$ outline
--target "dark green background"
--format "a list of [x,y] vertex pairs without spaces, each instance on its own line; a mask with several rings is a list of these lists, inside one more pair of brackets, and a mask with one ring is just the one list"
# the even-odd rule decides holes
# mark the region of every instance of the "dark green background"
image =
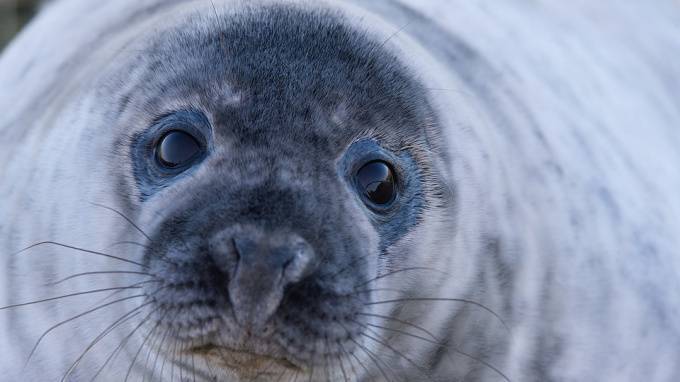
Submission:
[[36,0],[0,0],[0,49],[1,51],[11,39],[30,18],[34,13]]

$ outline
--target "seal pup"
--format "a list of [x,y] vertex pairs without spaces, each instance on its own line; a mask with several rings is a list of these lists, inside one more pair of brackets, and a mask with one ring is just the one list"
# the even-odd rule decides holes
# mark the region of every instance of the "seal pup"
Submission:
[[3,378],[41,380],[505,381],[674,380],[678,378],[678,279],[679,201],[678,64],[664,56],[678,50],[678,10],[671,4],[550,4],[430,2],[414,7],[400,2],[313,3],[125,0],[96,5],[86,0],[53,1],[0,58],[0,97],[3,171],[0,186],[0,244],[3,266],[0,324]]

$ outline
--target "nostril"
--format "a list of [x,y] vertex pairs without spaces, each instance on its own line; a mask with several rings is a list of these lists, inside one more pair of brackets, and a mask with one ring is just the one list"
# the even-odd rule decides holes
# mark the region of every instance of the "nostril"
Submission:
[[294,256],[292,256],[284,262],[282,269],[284,273],[286,273],[285,272],[293,262],[294,258]]
[[241,256],[240,252],[239,247],[235,238],[232,237],[230,240],[232,247],[233,253],[235,254],[237,263],[241,260]]
[[237,266],[245,264],[252,264],[260,262],[268,250],[267,242],[262,237],[250,235],[236,235],[230,238],[233,254],[233,258],[235,262],[234,266]]

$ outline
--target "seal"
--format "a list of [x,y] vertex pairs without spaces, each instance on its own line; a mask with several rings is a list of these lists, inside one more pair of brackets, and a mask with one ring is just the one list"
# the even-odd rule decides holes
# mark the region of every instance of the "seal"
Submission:
[[431,2],[417,7],[394,1],[328,3],[126,0],[94,5],[85,0],[51,2],[0,57],[0,131],[2,135],[0,325],[3,378],[10,380],[351,381],[674,381],[680,376],[680,325],[673,318],[680,308],[680,221],[678,132],[680,65],[663,57],[679,48],[680,11],[673,4],[548,4]]

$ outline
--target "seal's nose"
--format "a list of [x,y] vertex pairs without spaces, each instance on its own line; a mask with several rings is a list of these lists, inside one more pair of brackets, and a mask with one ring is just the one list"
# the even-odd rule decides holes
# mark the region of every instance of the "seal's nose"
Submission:
[[314,252],[309,243],[295,234],[268,234],[258,231],[251,231],[246,233],[241,232],[231,238],[236,259],[233,263],[235,267],[231,273],[228,289],[236,320],[242,326],[250,328],[258,328],[263,326],[279,306],[284,294],[285,287],[299,281],[311,272],[314,256]]

